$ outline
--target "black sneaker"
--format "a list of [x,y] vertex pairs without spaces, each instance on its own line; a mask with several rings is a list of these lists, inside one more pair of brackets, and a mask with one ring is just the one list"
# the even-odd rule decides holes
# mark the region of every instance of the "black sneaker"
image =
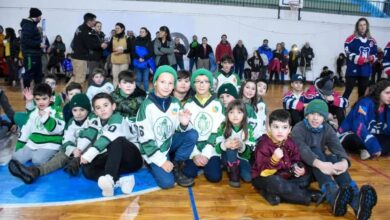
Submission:
[[358,220],[366,220],[370,218],[372,211],[373,207],[376,205],[377,201],[377,195],[375,190],[372,186],[368,185],[365,185],[361,187],[359,197],[359,207],[357,211],[356,216]]
[[174,162],[174,167],[173,172],[175,180],[177,183],[179,185],[183,187],[190,187],[194,185],[194,179],[186,176],[183,172],[184,167],[185,163],[184,161],[180,161],[178,162]]
[[347,187],[340,187],[333,202],[332,211],[332,212],[334,215],[335,216],[343,216],[346,214],[347,210],[347,205],[351,202],[353,195],[353,189],[349,186]]
[[36,167],[27,167],[20,163],[19,161],[15,160],[11,160],[8,165],[8,168],[11,174],[16,177],[20,178],[23,182],[27,184],[31,184],[39,175],[39,169]]

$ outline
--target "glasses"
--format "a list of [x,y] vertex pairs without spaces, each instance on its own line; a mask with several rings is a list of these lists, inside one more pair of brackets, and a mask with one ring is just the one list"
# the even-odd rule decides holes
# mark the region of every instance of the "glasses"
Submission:
[[207,80],[200,81],[202,80],[196,80],[194,83],[199,85],[208,84],[211,82]]

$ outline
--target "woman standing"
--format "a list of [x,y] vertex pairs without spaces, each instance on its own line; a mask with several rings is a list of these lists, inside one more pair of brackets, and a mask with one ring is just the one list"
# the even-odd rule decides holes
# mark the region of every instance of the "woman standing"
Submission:
[[118,83],[118,78],[119,72],[123,71],[124,70],[128,70],[130,62],[131,62],[130,53],[132,50],[131,40],[126,37],[125,32],[125,26],[121,23],[116,23],[115,28],[115,34],[112,38],[109,45],[109,46],[111,53],[111,57],[112,69],[113,83],[115,87]]
[[176,64],[176,60],[174,52],[175,44],[175,42],[171,40],[170,32],[169,28],[165,26],[161,26],[159,30],[158,38],[154,41],[154,46],[155,62],[158,67],[164,65],[168,65],[172,66]]
[[148,29],[144,27],[142,27],[138,36],[135,41],[134,52],[134,59],[133,63],[136,75],[136,83],[139,88],[143,82],[143,87],[146,92],[149,90],[149,73],[151,68],[154,73],[155,67],[153,56],[153,46],[151,40],[151,35]]
[[292,76],[296,74],[297,72],[298,66],[299,64],[300,52],[296,44],[293,44],[289,53],[289,58],[288,62],[289,74],[290,79],[292,79]]
[[52,69],[52,68],[56,68],[58,74],[60,71],[60,67],[62,62],[65,58],[65,52],[66,48],[64,42],[63,44],[62,37],[59,35],[57,35],[55,39],[55,40],[50,47],[48,52],[49,54],[50,55],[48,64],[47,69],[49,72],[53,72]]
[[210,61],[209,57],[210,53],[213,53],[213,51],[211,47],[208,43],[208,39],[205,37],[203,37],[202,40],[202,44],[198,46],[196,53],[198,58],[197,63],[197,67],[198,69],[203,68],[209,70],[210,70]]
[[16,37],[14,29],[10,28],[6,28],[5,30],[6,34],[5,39],[5,56],[6,60],[9,70],[8,81],[8,85],[16,85],[17,75],[18,55],[19,55],[20,47],[19,43]]
[[365,18],[360,18],[356,23],[354,33],[346,39],[344,46],[347,59],[346,82],[346,87],[343,96],[348,99],[357,81],[358,89],[358,96],[361,97],[364,95],[369,83],[369,78],[372,71],[371,64],[375,62],[376,58],[377,50],[377,45],[375,39],[371,35],[369,27],[369,21]]

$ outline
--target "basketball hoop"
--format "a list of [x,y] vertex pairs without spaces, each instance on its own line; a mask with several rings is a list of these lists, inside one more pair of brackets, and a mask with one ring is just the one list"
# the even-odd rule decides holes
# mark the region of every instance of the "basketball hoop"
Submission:
[[289,1],[288,5],[289,5],[291,11],[298,11],[298,10],[300,6],[300,1]]

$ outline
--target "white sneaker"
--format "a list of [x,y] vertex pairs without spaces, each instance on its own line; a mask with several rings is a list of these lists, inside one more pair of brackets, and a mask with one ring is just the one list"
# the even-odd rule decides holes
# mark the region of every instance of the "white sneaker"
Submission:
[[114,184],[113,177],[110,175],[108,174],[104,176],[100,176],[98,180],[98,185],[99,187],[102,191],[102,195],[106,197],[115,195],[114,194]]
[[130,194],[132,192],[135,185],[135,180],[134,175],[129,175],[131,176],[126,176],[122,177],[116,182],[115,186],[117,186],[121,188],[121,191],[125,194]]
[[369,152],[366,150],[364,149],[360,151],[360,156],[361,160],[366,160],[370,158],[371,156]]

